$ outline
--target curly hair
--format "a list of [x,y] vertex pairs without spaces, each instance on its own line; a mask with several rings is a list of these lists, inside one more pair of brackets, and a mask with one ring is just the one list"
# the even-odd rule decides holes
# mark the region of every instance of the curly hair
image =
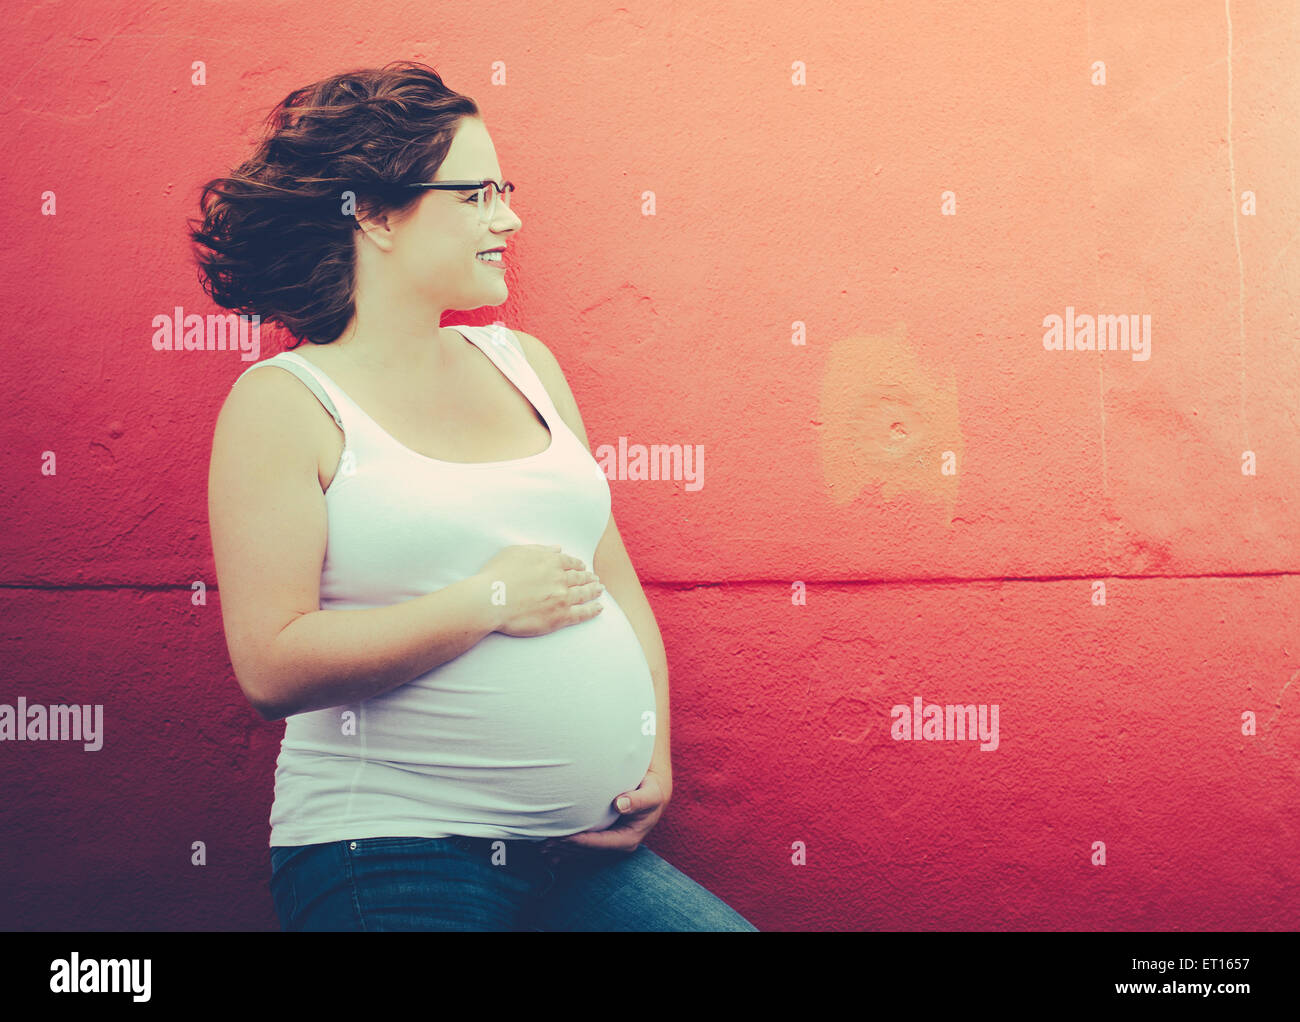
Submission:
[[379,69],[361,69],[337,75],[293,91],[266,118],[271,129],[252,155],[229,174],[205,183],[199,198],[203,222],[187,222],[203,289],[219,306],[280,324],[296,337],[318,344],[330,343],[341,334],[354,314],[356,216],[345,212],[345,192],[353,193],[357,216],[407,213],[426,193],[401,186],[434,179],[463,117],[480,117],[475,101],[448,88],[433,68],[413,61],[395,61]]

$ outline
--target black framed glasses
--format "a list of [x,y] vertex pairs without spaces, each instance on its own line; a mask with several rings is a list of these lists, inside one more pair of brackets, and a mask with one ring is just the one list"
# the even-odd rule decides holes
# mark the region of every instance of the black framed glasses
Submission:
[[438,190],[474,192],[474,199],[477,203],[479,220],[485,224],[491,222],[495,213],[498,199],[509,209],[510,195],[516,189],[512,182],[499,183],[490,179],[479,181],[456,181],[411,183],[404,187]]

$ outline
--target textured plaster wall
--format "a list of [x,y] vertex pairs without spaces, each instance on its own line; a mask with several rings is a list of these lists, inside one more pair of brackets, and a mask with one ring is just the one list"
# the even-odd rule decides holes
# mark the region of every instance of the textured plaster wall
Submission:
[[[236,352],[153,350],[153,316],[214,310],[198,287],[182,229],[201,183],[242,159],[266,111],[292,88],[350,67],[419,58],[481,104],[523,222],[505,306],[449,315],[445,322],[504,322],[542,338],[564,366],[594,445],[699,444],[704,483],[611,477],[616,515],[665,637],[671,673],[676,794],[649,845],[766,929],[1284,929],[1296,927],[1300,718],[1300,472],[1295,5],[1287,2],[1135,3],[1087,3],[497,5],[308,4],[44,5],[14,16],[0,42],[6,74],[3,230],[4,528],[0,530],[0,702],[103,704],[105,747],[92,754],[71,743],[1,742],[0,928],[274,928],[265,842],[280,724],[262,722],[241,697],[227,658],[206,522],[206,470],[215,413],[243,363]],[[891,708],[914,701],[999,706],[999,743],[894,740]],[[1044,320],[1071,315],[1150,316],[1150,353],[1046,350]]]

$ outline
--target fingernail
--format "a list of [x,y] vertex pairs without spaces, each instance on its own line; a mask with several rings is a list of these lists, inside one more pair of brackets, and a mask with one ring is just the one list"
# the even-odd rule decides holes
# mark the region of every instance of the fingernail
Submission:
[[627,811],[630,806],[630,799],[625,796],[620,796],[617,801],[617,806],[620,811]]

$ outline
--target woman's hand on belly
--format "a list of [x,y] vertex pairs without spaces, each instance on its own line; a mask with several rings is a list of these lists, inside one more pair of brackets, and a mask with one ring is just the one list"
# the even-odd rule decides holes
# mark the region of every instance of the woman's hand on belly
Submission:
[[[647,771],[638,788],[615,799],[615,807],[621,814],[618,821],[607,829],[584,831],[564,837],[548,839],[542,842],[540,851],[552,862],[558,862],[569,856],[583,854],[587,852],[608,850],[629,853],[636,851],[659,820],[670,799],[668,786],[654,769]],[[626,798],[629,804],[626,809],[619,808],[619,802]]]

